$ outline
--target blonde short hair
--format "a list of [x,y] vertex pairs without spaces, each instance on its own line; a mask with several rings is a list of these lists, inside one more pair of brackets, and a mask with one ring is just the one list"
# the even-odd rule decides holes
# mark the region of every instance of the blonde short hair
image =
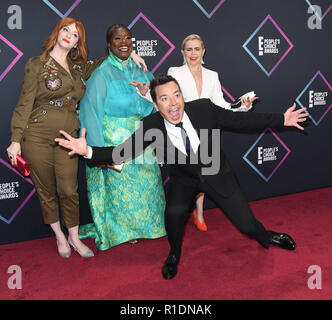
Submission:
[[[205,47],[204,43],[202,39],[199,35],[195,34],[191,34],[184,38],[184,41],[183,39],[181,47],[182,51],[184,51],[186,43],[191,40],[196,40],[200,41],[203,49],[205,49]],[[203,57],[201,60],[201,64],[204,64]],[[183,64],[187,63],[186,62],[185,57],[184,60]]]

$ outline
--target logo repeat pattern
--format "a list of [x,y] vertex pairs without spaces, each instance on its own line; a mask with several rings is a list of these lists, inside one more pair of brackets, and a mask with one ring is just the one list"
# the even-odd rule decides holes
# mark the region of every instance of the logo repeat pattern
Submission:
[[57,7],[50,2],[52,1],[44,0],[42,1],[48,6],[57,14],[62,18],[69,16],[69,15],[79,4],[82,0],[76,0],[71,6],[64,14],[57,9]]
[[[257,173],[265,182],[268,182],[275,173],[286,159],[290,153],[291,151],[272,129],[268,128],[266,128],[253,144],[247,152],[243,157],[243,158]],[[268,133],[272,134],[272,135],[280,146],[282,146],[286,152],[282,157],[282,158],[270,172],[264,173],[255,165],[253,161],[249,159],[250,155],[254,152],[255,148],[259,142],[262,143],[266,134],[268,134]],[[260,164],[264,163],[258,161],[259,165]],[[273,154],[275,153],[272,150]],[[276,160],[278,160],[277,158],[276,156]]]
[[21,51],[14,45],[2,35],[0,33],[0,40],[4,42],[6,44],[13,50],[17,53],[17,55],[7,67],[0,75],[0,82],[14,66],[23,55],[23,52]]
[[[327,96],[329,92],[331,96],[332,93],[332,87],[325,77],[321,72],[322,71],[318,71],[314,76],[308,83],[296,99],[296,100],[300,106],[300,107],[304,108],[306,107],[308,112],[311,109],[308,105],[303,104],[301,99],[304,95],[309,89],[317,79],[321,78],[326,86],[327,92]],[[317,116],[315,120],[314,115],[309,112],[308,113],[310,118],[315,125],[318,126],[323,119],[325,117],[332,107],[332,101],[330,98],[331,104],[327,103],[326,109],[322,113],[321,115],[320,113],[317,120]],[[326,101],[322,101],[325,102],[326,104]]]
[[226,0],[222,0],[217,3],[217,4],[209,14],[204,7],[199,1],[200,0],[193,0],[193,1],[197,6],[204,14],[209,20],[215,13],[219,8],[225,1]]
[[[286,57],[290,51],[293,47],[293,45],[291,42],[272,17],[271,17],[269,13],[267,16],[251,35],[243,45],[243,47],[247,52],[250,56],[264,72],[269,78],[271,75],[280,64]],[[263,64],[263,61],[258,61],[260,60],[259,58],[255,56],[255,54],[250,51],[247,46],[254,38],[257,34],[269,20],[273,25],[283,37],[286,41],[288,43],[289,47],[283,54],[271,69],[269,70],[266,69]]]
[[[250,36],[242,46],[250,56],[269,78],[274,71],[275,71],[294,46],[269,13],[266,17]],[[257,173],[264,181],[268,182],[291,152],[284,142],[270,128],[266,128],[262,134],[257,139],[243,157],[243,158]],[[288,43],[288,48],[283,52],[281,56],[271,68],[267,68],[257,55],[248,48],[249,44],[267,23],[271,23],[282,36],[284,40]],[[249,158],[255,147],[262,142],[266,134],[271,134],[275,139],[283,148],[285,152],[282,158],[272,170],[266,174],[253,163]],[[141,11],[129,25],[130,29],[134,27],[137,22],[141,19],[163,39],[169,48],[162,56],[156,65],[153,66],[152,73],[156,71],[169,56],[175,48],[174,44],[144,15]],[[323,81],[325,87],[330,95],[332,92],[332,87],[320,70],[313,77],[308,83],[296,99],[297,103],[303,108],[308,106],[303,102],[303,98],[312,85],[319,79]],[[0,40],[10,48],[17,54],[4,70],[0,70],[0,81],[2,81],[20,59],[24,53],[0,33]],[[71,5],[63,14],[56,5],[57,1],[42,0],[42,2],[61,18],[69,16],[82,0],[68,1]],[[212,17],[224,3],[226,0],[215,1],[215,5],[210,3],[211,10],[206,8],[202,0],[193,0],[193,2],[202,12],[210,20]],[[0,220],[8,224],[10,224],[21,211],[36,191],[34,188],[22,202],[21,202],[15,211],[11,214],[9,219],[3,217],[0,212]],[[322,114],[317,117],[309,112],[309,116],[314,124],[318,126],[325,117],[332,107],[332,103],[328,103]],[[306,0],[307,4],[312,7],[314,12],[319,19],[323,20],[332,9],[332,3],[321,16],[314,10],[312,1]],[[12,170],[19,175],[7,162],[0,158],[0,163],[5,166],[8,170]],[[228,96],[231,101],[235,100],[226,88],[222,86],[222,91]],[[32,180],[20,177],[30,184]],[[165,185],[168,181],[169,177],[164,182]]]
[[141,11],[129,25],[128,28],[131,29],[132,29],[137,22],[141,19],[142,19],[159,35],[170,47],[170,48],[165,54],[153,68],[152,67],[151,73],[154,73],[159,67],[166,59],[174,49],[175,47],[166,37],[142,12]]
[[9,165],[6,161],[1,158],[0,159],[0,163],[2,164],[10,170],[11,170],[17,174],[21,179],[21,181],[27,182],[28,183],[32,185],[32,190],[25,199],[21,202],[13,213],[11,214],[9,219],[5,218],[3,214],[2,215],[0,211],[0,220],[10,225],[15,218],[22,210],[27,203],[29,201],[36,191],[36,190],[31,179],[23,177],[23,176]]

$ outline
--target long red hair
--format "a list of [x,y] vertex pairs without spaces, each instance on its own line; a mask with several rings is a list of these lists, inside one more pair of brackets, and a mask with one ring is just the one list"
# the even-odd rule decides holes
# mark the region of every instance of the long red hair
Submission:
[[88,51],[86,41],[86,36],[85,29],[83,23],[73,18],[67,17],[60,20],[55,27],[49,37],[45,40],[43,48],[43,52],[47,52],[51,51],[55,44],[59,32],[63,27],[68,26],[72,24],[75,24],[79,37],[77,48],[72,48],[68,55],[71,61],[75,64],[85,64],[87,60],[87,55]]

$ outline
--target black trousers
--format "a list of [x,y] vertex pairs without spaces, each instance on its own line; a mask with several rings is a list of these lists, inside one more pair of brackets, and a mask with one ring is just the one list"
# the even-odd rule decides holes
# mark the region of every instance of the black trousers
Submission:
[[181,255],[181,251],[182,241],[186,218],[186,216],[190,211],[193,206],[197,194],[203,192],[218,206],[237,229],[242,233],[257,240],[264,248],[268,248],[270,244],[267,232],[262,223],[256,219],[239,185],[238,185],[233,194],[229,197],[225,198],[219,195],[211,186],[204,182],[197,181],[197,185],[191,185],[183,184],[179,178],[171,178],[166,193],[165,225],[171,252],[179,259]]

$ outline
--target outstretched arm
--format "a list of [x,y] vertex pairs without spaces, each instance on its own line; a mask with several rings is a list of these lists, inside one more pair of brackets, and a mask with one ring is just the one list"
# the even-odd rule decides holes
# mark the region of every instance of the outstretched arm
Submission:
[[[61,146],[70,150],[69,154],[70,156],[76,154],[81,155],[89,159],[88,162],[89,165],[96,165],[101,163],[118,164],[134,158],[141,154],[145,148],[154,142],[155,138],[149,138],[149,134],[145,140],[146,132],[153,128],[153,122],[146,121],[144,125],[144,119],[149,118],[147,117],[143,119],[140,127],[125,141],[121,144],[116,146],[102,147],[89,147],[85,138],[86,132],[85,128],[82,129],[80,138],[75,138],[71,136],[66,132],[62,130],[59,131],[65,138],[56,138],[55,141]],[[90,158],[89,150],[92,150],[92,157]]]
[[301,108],[295,111],[296,106],[295,102],[292,107],[288,108],[284,114],[278,113],[279,114],[267,113],[234,113],[224,109],[214,106],[214,118],[217,122],[219,127],[226,130],[246,130],[255,131],[263,129],[267,127],[274,128],[278,128],[285,126],[292,126],[296,127],[301,130],[304,128],[298,124],[305,121],[308,115],[305,108]]

